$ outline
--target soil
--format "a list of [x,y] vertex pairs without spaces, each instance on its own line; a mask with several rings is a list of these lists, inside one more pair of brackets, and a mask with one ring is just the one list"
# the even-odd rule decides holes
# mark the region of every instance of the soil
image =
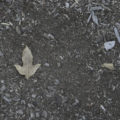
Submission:
[[[48,1],[42,0],[1,0],[0,5],[0,119],[3,120],[120,120],[120,53],[119,55],[120,45],[114,32],[115,25],[120,33],[120,4],[119,0],[79,0],[77,4],[72,0],[52,0]],[[20,75],[13,65],[17,63],[22,65],[22,52],[26,45],[30,48],[34,57],[34,64],[40,63],[41,67],[37,71],[28,81],[25,77]],[[107,51],[102,48],[105,42],[114,40],[116,42],[115,47]],[[90,14],[90,9],[88,8],[102,6],[102,9],[98,10],[98,8],[94,11],[97,18],[92,20],[92,18],[88,21]],[[113,63],[116,70],[111,70],[100,66],[104,63]],[[98,19],[98,24],[94,21]]]

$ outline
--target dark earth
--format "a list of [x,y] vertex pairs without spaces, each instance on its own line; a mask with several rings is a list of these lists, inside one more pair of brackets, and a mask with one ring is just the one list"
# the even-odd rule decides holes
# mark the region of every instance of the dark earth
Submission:
[[[120,33],[120,0],[76,0],[76,2],[73,0],[6,0],[0,0],[0,120],[120,120],[120,45],[114,32],[114,27],[116,27]],[[20,75],[13,65],[17,63],[22,65],[22,52],[26,45],[30,48],[34,57],[34,64],[40,63],[41,67],[37,71],[30,79],[26,80],[25,77]],[[116,41],[115,47],[107,51],[102,47],[106,41]],[[111,70],[100,66],[104,63],[112,63],[115,69]],[[94,9],[95,18],[88,19],[91,13],[91,8]]]

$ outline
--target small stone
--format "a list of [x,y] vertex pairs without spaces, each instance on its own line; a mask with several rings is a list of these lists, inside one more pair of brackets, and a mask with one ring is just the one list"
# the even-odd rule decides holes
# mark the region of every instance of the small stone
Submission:
[[100,108],[104,111],[102,112],[106,112],[106,110],[104,106],[102,105],[100,105]]
[[10,28],[9,26],[5,26],[7,30]]
[[4,82],[4,80],[1,80],[2,85]]
[[83,116],[78,120],[86,120],[85,116]]
[[31,112],[30,115],[31,118],[34,118],[35,116],[33,112]]
[[56,79],[54,84],[57,85],[61,82],[57,79]]
[[61,63],[57,63],[57,66],[60,67],[61,65]]
[[41,116],[40,115],[37,111],[36,116],[37,118]]
[[35,83],[38,81],[36,80],[32,81]]
[[0,58],[1,56],[2,58],[3,54],[0,50]]
[[2,93],[6,88],[4,84],[1,88]]
[[74,106],[78,104],[79,102],[78,98],[77,100],[76,98],[75,101],[73,104]]
[[51,66],[48,64],[50,63],[48,63],[43,64],[47,67]]
[[62,61],[64,58],[63,56],[59,56]]
[[49,33],[48,35],[49,39],[55,39],[53,35]]
[[36,94],[32,94],[32,98],[35,98],[36,96]]
[[75,113],[75,116],[78,117],[79,115],[79,113]]
[[10,91],[11,94],[13,91],[12,89],[8,91]]
[[47,118],[47,112],[45,110],[42,112],[42,116],[45,118]]
[[25,100],[21,100],[21,104],[25,104],[26,103]]
[[17,34],[21,34],[21,32],[19,26],[16,26],[16,30]]
[[33,107],[33,104],[29,103],[28,102],[28,106],[29,108]]
[[56,95],[55,98],[56,104],[58,107],[62,105],[60,104],[64,103],[62,101],[62,97],[60,95]]
[[54,40],[55,39],[53,35],[49,33],[50,34],[44,33],[43,35],[45,38]]
[[21,110],[17,110],[16,113],[22,115],[23,113],[24,112],[20,109]]
[[69,8],[70,6],[68,2],[66,2],[65,5],[66,8]]

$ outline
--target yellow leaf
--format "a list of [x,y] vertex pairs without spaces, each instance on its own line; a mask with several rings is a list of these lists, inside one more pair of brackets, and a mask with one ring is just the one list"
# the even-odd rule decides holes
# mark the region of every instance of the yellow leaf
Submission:
[[103,67],[104,67],[111,70],[114,70],[114,66],[113,63],[105,63],[100,66]]
[[26,46],[24,50],[23,51],[22,58],[23,66],[21,66],[16,64],[14,65],[19,73],[19,74],[24,75],[26,79],[28,79],[33,75],[34,75],[37,70],[40,66],[40,64],[33,65],[32,62],[33,64],[33,57],[30,49]]

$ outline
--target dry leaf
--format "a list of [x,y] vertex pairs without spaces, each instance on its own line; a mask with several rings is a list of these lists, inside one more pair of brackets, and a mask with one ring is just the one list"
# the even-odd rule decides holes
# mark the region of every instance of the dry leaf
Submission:
[[91,13],[91,16],[94,23],[98,25],[98,19],[93,10]]
[[34,75],[37,70],[40,66],[40,64],[33,65],[32,63],[33,61],[33,57],[30,49],[26,46],[26,47],[23,51],[22,58],[23,66],[22,66],[15,64],[15,66],[17,70],[19,73],[19,74],[24,75],[25,75],[25,78],[28,79],[33,75]]
[[107,68],[111,70],[114,70],[114,66],[113,63],[105,63],[100,66],[103,67]]
[[115,46],[115,41],[109,41],[104,43],[104,47],[107,51],[111,49]]
[[115,26],[114,29],[115,35],[119,43],[120,43],[120,35],[117,28]]

